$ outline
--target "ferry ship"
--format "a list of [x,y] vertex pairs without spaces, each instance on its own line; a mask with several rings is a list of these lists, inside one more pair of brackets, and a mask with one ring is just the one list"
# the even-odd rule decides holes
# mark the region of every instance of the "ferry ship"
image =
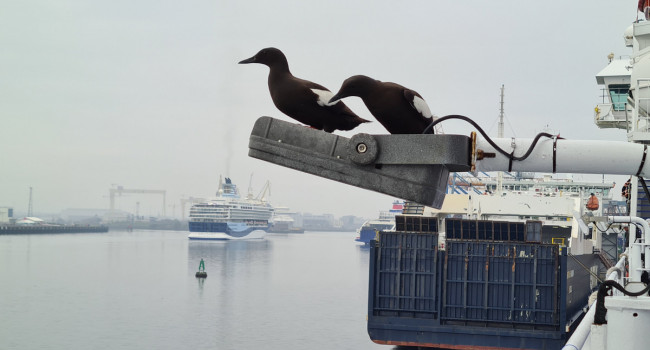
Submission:
[[296,220],[293,218],[296,217],[296,213],[290,211],[288,207],[275,207],[274,214],[271,220],[271,225],[268,233],[304,233],[304,229],[296,225]]
[[189,229],[190,233],[188,237],[191,240],[222,240],[245,239],[262,239],[270,227],[269,221],[273,215],[274,209],[265,198],[254,198],[250,190],[246,198],[241,198],[239,191],[229,178],[225,178],[225,183],[220,179],[219,191],[217,193],[217,197],[202,203],[195,204],[190,208],[189,221]]
[[384,231],[394,230],[395,224],[395,216],[403,213],[402,212],[404,207],[404,201],[397,200],[393,202],[392,207],[389,211],[381,211],[378,218],[364,222],[362,226],[357,231],[358,235],[355,239],[356,242],[364,243],[364,245],[368,245],[372,239],[376,239],[377,232]]

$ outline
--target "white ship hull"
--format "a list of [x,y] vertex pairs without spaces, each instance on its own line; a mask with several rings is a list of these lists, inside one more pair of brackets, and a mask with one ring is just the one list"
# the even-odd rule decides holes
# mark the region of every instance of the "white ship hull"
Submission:
[[197,240],[216,241],[239,240],[263,239],[266,234],[266,232],[262,230],[252,230],[248,235],[239,237],[229,235],[223,232],[192,232],[187,236],[191,240]]

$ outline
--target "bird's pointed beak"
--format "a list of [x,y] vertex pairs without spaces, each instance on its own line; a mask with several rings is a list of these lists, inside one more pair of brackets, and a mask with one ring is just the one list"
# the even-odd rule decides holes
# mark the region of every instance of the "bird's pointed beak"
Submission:
[[256,56],[253,56],[253,57],[243,60],[237,63],[241,64],[256,63]]
[[329,99],[328,104],[330,104],[336,102],[346,96],[342,96],[341,92],[339,91],[338,93],[333,96]]

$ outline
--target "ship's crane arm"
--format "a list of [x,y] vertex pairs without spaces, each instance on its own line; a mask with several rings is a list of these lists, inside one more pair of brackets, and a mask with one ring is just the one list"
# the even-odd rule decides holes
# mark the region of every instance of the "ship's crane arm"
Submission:
[[519,171],[569,173],[606,174],[650,176],[650,161],[646,162],[647,146],[628,142],[568,140],[550,135],[534,139],[491,139],[487,137],[479,138],[474,132],[470,136],[445,134],[397,135],[380,135],[358,134],[348,138],[267,117],[261,117],[255,123],[249,141],[249,156],[358,187],[375,191],[440,209],[444,200],[449,172],[478,171]]
[[269,180],[267,180],[264,186],[260,192],[255,198],[262,201],[268,202],[271,195],[271,185]]

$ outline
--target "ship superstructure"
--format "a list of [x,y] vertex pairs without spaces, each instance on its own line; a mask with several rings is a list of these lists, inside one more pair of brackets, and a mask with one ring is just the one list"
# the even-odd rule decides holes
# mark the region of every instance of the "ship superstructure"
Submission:
[[[225,178],[225,182],[220,181],[219,190],[216,197],[205,202],[193,205],[190,209],[189,222],[190,239],[222,239],[243,238],[255,231],[260,231],[255,237],[268,230],[269,222],[274,210],[270,203],[263,198],[254,198],[250,192],[246,198],[241,198],[237,186],[233,184],[230,178]],[[199,233],[217,233],[213,234],[197,234]]]

